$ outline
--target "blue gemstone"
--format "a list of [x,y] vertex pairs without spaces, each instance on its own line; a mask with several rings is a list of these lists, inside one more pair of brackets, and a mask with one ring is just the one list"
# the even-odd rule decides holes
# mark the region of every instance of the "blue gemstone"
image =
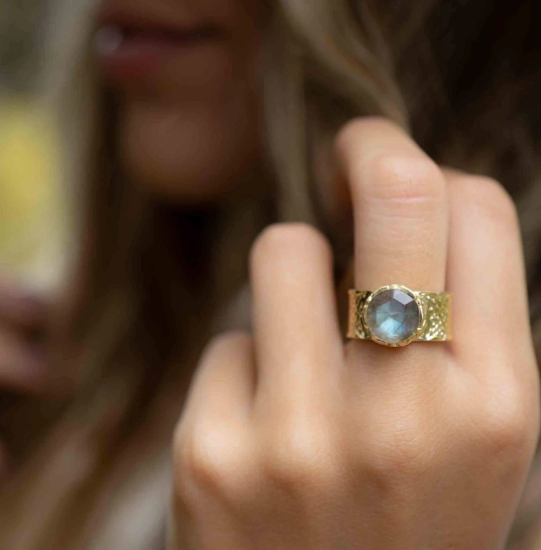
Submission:
[[419,326],[421,315],[418,304],[412,296],[401,290],[393,289],[382,291],[375,295],[368,306],[366,314],[366,321],[367,327],[373,335],[382,341],[389,344],[399,344],[411,338],[416,332]]

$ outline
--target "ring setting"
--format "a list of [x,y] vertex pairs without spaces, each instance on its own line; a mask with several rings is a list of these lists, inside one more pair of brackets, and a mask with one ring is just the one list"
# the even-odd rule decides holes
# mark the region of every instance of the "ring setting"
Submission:
[[349,323],[348,338],[374,341],[378,344],[389,347],[404,347],[415,341],[451,341],[450,326],[450,305],[451,297],[449,293],[443,292],[438,293],[414,291],[402,285],[394,284],[382,287],[372,292],[353,290],[349,290]]

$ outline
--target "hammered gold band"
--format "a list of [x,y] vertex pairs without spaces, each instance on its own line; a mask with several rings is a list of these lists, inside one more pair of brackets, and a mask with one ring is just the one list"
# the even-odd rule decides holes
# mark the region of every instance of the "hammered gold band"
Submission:
[[402,347],[415,341],[426,342],[451,341],[451,295],[447,292],[429,292],[413,291],[402,285],[389,285],[374,291],[349,290],[349,325],[347,337],[353,339],[372,340],[379,344],[391,347]]

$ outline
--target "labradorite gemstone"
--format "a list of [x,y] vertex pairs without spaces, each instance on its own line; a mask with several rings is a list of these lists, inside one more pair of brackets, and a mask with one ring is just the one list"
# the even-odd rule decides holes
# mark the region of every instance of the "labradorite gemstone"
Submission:
[[404,291],[396,289],[382,291],[375,295],[371,302],[369,303],[366,314],[366,323],[371,333],[384,342],[390,344],[399,344],[406,341],[414,335],[418,328],[421,317],[419,307],[414,298]]

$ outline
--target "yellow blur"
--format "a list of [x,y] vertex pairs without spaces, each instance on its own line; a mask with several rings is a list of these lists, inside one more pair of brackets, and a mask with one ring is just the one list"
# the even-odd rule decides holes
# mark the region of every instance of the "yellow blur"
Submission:
[[24,98],[0,98],[0,271],[10,271],[35,283],[49,282],[58,273],[55,265],[58,261],[60,237],[63,215],[60,209],[58,150],[58,141],[49,116],[38,103]]

